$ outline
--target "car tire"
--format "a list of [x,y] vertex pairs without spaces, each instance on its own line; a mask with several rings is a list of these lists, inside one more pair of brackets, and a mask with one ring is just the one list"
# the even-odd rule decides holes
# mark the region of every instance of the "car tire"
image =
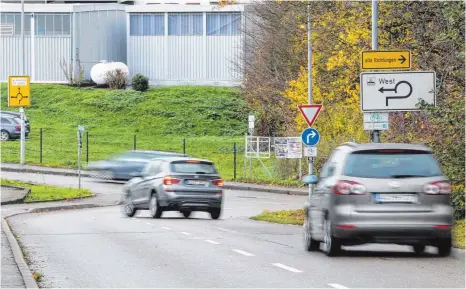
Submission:
[[324,220],[323,229],[324,238],[323,245],[323,250],[324,254],[330,257],[336,256],[340,253],[341,249],[341,245],[339,239],[333,236],[332,227],[331,221],[327,218]]
[[3,141],[7,141],[11,139],[11,137],[9,133],[7,133],[9,132],[5,130],[1,130],[0,133],[0,140]]
[[213,208],[215,209],[211,209],[210,212],[211,218],[216,220],[220,218],[221,213],[221,209],[219,208]]
[[149,206],[150,214],[152,218],[161,218],[162,214],[163,214],[163,210],[160,206],[157,198],[157,194],[155,193],[153,193],[149,202]]
[[124,196],[123,201],[123,205],[122,210],[125,216],[126,215],[128,217],[133,217],[137,212],[137,210],[132,203],[130,197],[129,199],[129,194],[131,193],[126,193]]
[[413,250],[416,255],[421,255],[425,250],[426,246],[421,244],[417,244],[412,246]]
[[320,244],[320,242],[313,239],[312,240],[311,227],[311,222],[309,222],[308,217],[305,217],[304,226],[303,224],[304,234],[304,242],[305,250],[310,251],[315,251],[319,250]]
[[185,218],[189,218],[192,212],[190,211],[185,211],[181,212]]
[[451,254],[452,246],[451,246],[452,244],[451,239],[437,245],[438,253],[439,256],[442,257],[447,257]]

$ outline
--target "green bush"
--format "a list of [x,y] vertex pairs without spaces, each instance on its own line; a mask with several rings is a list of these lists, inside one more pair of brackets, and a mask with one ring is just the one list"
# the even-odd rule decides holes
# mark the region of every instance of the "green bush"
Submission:
[[149,82],[148,78],[143,75],[139,73],[135,75],[132,80],[132,86],[134,90],[142,92],[147,91],[149,87]]
[[457,220],[463,220],[465,217],[465,192],[464,187],[460,185],[461,186],[453,186],[452,189],[452,204],[454,211],[454,219]]

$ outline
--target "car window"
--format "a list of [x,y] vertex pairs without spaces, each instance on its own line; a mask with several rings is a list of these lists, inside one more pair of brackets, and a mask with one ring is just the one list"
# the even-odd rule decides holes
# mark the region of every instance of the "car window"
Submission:
[[374,178],[397,178],[426,177],[441,176],[442,172],[435,158],[431,153],[422,151],[402,150],[379,150],[375,151],[369,151],[355,152],[349,155],[343,170],[344,175],[353,177]]
[[160,161],[153,161],[149,170],[149,175],[152,176],[159,174],[161,171],[161,166],[162,162]]
[[217,174],[217,171],[215,167],[212,163],[193,160],[188,160],[184,161],[176,161],[171,163],[171,170],[172,172],[181,173],[204,174]]
[[336,170],[336,166],[339,160],[340,162],[344,156],[344,152],[340,150],[336,149],[332,154],[324,165],[321,170],[320,178],[322,179],[330,177],[334,175]]
[[11,124],[11,122],[6,118],[1,118],[1,124]]

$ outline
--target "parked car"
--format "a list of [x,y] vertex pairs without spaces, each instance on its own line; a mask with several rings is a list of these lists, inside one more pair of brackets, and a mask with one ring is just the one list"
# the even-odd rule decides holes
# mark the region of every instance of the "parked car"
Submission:
[[[12,115],[5,114],[4,116],[2,113],[1,117],[0,138],[1,141],[6,141],[12,139],[17,139],[21,137],[21,119],[18,118]],[[25,126],[25,136],[27,137],[29,134],[29,130],[27,126]]]
[[304,236],[305,248],[310,251],[319,249],[320,243],[323,243],[323,252],[329,256],[337,255],[340,251],[341,246],[358,245],[368,243],[391,243],[411,246],[416,254],[421,254],[427,246],[436,246],[440,256],[447,256],[451,253],[453,211],[450,201],[451,190],[449,182],[442,172],[431,150],[425,145],[376,143],[364,144],[347,143],[336,148],[321,170],[320,179],[313,175],[308,175],[303,179],[305,183],[314,185],[309,204],[305,208]]
[[[0,113],[3,117],[3,115],[8,116],[13,116],[18,118],[21,119],[21,116],[19,112],[7,111],[0,111]],[[25,125],[29,131],[31,130],[30,127],[30,122],[25,113],[24,115]]]
[[223,182],[213,162],[206,160],[191,158],[167,158],[163,159],[154,159],[147,164],[141,174],[132,179],[124,186],[123,193],[123,203],[124,213],[130,217],[134,216],[137,210],[150,210],[150,215],[154,218],[161,218],[164,211],[178,211],[183,214],[185,218],[189,218],[192,211],[202,211],[210,213],[212,219],[218,219],[221,214],[223,195]]
[[155,158],[176,157],[183,157],[187,155],[172,152],[156,151],[148,151],[134,150],[118,154],[106,160],[88,163],[87,170],[93,172],[95,177],[98,178],[110,180],[129,180],[136,174],[140,174],[146,163]]

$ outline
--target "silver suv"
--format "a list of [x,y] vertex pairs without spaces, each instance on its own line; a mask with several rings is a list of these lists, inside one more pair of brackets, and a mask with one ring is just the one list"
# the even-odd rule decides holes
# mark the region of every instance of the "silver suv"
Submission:
[[342,246],[357,245],[368,243],[389,243],[412,246],[415,253],[420,254],[424,251],[426,246],[436,246],[440,256],[448,256],[451,251],[451,232],[453,217],[453,211],[450,201],[451,188],[447,178],[443,174],[430,149],[424,145],[376,143],[363,144],[345,143],[334,150],[332,154],[323,167],[319,179],[314,175],[308,175],[302,180],[306,183],[315,185],[309,201],[305,208],[304,237],[305,247],[308,251],[317,250],[323,242],[323,252],[329,256],[337,255]]
[[223,181],[220,177],[215,166],[211,161],[191,158],[175,157],[174,158],[154,159],[149,162],[144,168],[142,172],[129,181],[124,187],[123,192],[123,203],[124,213],[130,217],[134,216],[137,210],[150,210],[150,213],[153,218],[161,218],[164,211],[178,211],[182,213],[186,219],[190,217],[192,211],[202,211],[210,213],[212,219],[218,219],[220,216],[223,197]]

